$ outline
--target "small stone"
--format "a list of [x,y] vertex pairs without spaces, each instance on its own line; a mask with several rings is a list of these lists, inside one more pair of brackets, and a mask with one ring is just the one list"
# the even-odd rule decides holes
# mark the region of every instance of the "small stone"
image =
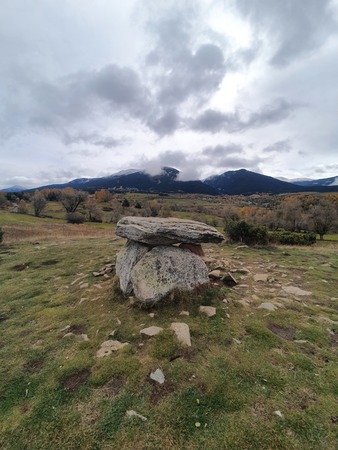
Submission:
[[171,323],[170,329],[175,332],[176,335],[179,342],[182,344],[190,347],[191,346],[191,342],[189,326],[188,325],[184,323],[174,322],[175,323]]
[[89,338],[87,334],[81,334],[80,337],[85,341],[89,341]]
[[140,420],[146,421],[147,419],[147,418],[141,415],[135,411],[133,410],[127,410],[126,414],[128,418],[135,417],[142,419]]
[[119,350],[128,345],[130,344],[126,343],[122,343],[116,340],[107,340],[109,341],[105,341],[101,344],[101,348],[97,351],[96,355],[99,359],[99,357],[104,357],[110,355],[114,351],[115,351]]
[[226,312],[226,316],[229,320],[230,319],[230,315],[227,313]]
[[67,333],[62,337],[65,338],[69,337],[74,336],[74,333],[72,332],[68,332],[70,333]]
[[298,296],[307,296],[312,295],[312,292],[303,290],[295,286],[282,286],[282,290],[289,294],[295,295]]
[[280,412],[282,411],[276,410],[278,411],[274,411],[274,414],[281,418],[284,418],[284,415]]
[[152,337],[157,335],[163,331],[163,328],[156,326],[150,326],[152,327],[145,328],[141,330],[140,329],[140,334],[148,337]]
[[260,299],[259,298],[256,294],[253,294],[252,297],[252,299],[256,301]]
[[233,341],[237,344],[241,344],[241,341],[235,338],[233,338]]
[[259,309],[265,309],[269,311],[274,311],[278,309],[277,306],[269,302],[264,302],[266,303],[262,303],[258,308]]
[[154,318],[155,317],[155,313],[149,313],[149,315],[148,313],[149,317]]
[[103,273],[99,272],[94,272],[92,273],[94,277],[97,277],[103,275]]
[[165,380],[164,374],[163,373],[161,369],[156,369],[156,371],[150,373],[150,378],[155,381],[159,383],[159,384],[163,384]]
[[116,330],[114,330],[110,333],[109,333],[108,337],[111,338],[115,336]]
[[220,280],[226,285],[230,287],[232,287],[238,284],[236,280],[231,274],[230,272],[226,274]]
[[219,279],[223,276],[222,275],[220,270],[214,270],[210,272],[209,272],[208,276],[211,278],[215,279]]
[[62,332],[68,330],[70,327],[70,325],[65,326],[62,330],[61,328],[60,332]]
[[224,304],[228,304],[228,300],[227,299],[223,299],[222,301]]
[[260,282],[267,282],[268,280],[269,274],[257,273],[259,274],[255,274],[253,278],[255,280],[253,281]]
[[216,315],[216,309],[215,307],[207,306],[200,306],[199,310],[200,312],[205,314],[209,317],[212,317]]
[[87,288],[89,285],[89,283],[81,283],[79,287],[82,289]]
[[295,343],[302,344],[309,342],[306,340],[294,340],[293,342]]
[[182,316],[189,316],[190,315],[188,311],[181,311],[179,315]]

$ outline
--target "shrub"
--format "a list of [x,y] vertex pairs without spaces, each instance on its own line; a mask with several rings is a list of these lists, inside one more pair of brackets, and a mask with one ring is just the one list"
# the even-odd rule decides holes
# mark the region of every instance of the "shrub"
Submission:
[[287,231],[274,231],[269,235],[270,242],[279,244],[290,245],[313,245],[316,241],[316,233],[299,233]]
[[84,223],[85,219],[85,216],[82,214],[78,212],[72,212],[66,214],[66,219],[68,223],[76,224],[80,224]]
[[226,224],[225,231],[227,233],[230,240],[236,242],[241,242],[247,245],[265,245],[268,243],[269,239],[267,228],[263,226],[257,226],[249,223],[243,220],[237,221],[231,220]]

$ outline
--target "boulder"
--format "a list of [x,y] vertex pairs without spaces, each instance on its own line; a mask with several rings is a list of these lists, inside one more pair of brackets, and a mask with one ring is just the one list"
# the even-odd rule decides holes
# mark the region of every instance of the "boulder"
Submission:
[[133,289],[130,279],[130,275],[133,268],[137,263],[150,249],[147,245],[132,241],[128,241],[126,245],[120,251],[117,256],[116,265],[116,273],[119,278],[120,282],[120,287],[125,295],[132,295]]
[[215,229],[215,228],[199,222],[188,220],[174,218],[134,217],[128,216],[121,219],[117,224],[115,233],[120,236],[135,241],[151,245],[165,245],[181,243],[199,244],[200,243],[220,243],[225,237]]
[[144,303],[151,304],[157,302],[175,289],[179,289],[185,291],[190,291],[199,286],[208,284],[209,280],[207,267],[202,259],[188,250],[170,246],[162,246],[154,248],[145,254],[133,268],[131,272],[130,278],[135,296]]

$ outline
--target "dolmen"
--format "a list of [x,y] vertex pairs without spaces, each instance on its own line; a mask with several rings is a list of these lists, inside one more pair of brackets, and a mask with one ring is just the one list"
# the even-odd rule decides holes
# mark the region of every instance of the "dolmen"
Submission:
[[191,291],[198,287],[209,283],[208,270],[206,265],[202,258],[203,254],[201,243],[220,243],[225,237],[213,227],[196,221],[173,218],[141,217],[124,217],[117,223],[116,234],[129,240],[117,256],[116,267],[116,273],[119,278],[121,291],[128,296],[134,296],[142,303],[151,305],[159,301],[175,290]]

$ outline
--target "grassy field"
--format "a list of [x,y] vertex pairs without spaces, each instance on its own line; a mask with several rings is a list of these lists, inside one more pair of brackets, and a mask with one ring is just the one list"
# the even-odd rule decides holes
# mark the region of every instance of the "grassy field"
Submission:
[[[232,272],[239,284],[233,288],[215,285],[195,294],[177,293],[171,302],[167,301],[150,311],[136,306],[122,296],[115,277],[93,277],[92,272],[113,261],[125,240],[114,237],[112,225],[66,225],[55,219],[38,219],[26,216],[1,213],[0,222],[5,231],[5,242],[0,248],[0,330],[1,334],[0,403],[0,448],[5,449],[226,449],[337,449],[338,396],[338,271],[337,242],[322,242],[310,248],[277,247],[252,249],[225,244],[204,246],[210,269],[221,267]],[[192,348],[182,348],[168,328],[173,321],[186,322],[190,327]],[[97,358],[95,353],[114,330],[114,339],[130,344],[109,357]],[[140,336],[140,329],[152,325],[162,326],[166,331],[148,340]],[[165,382],[161,386],[149,378],[150,373],[158,368],[164,372]],[[199,312],[199,305],[211,305],[217,308],[216,316],[209,318]],[[298,297],[282,289],[287,286],[294,286],[312,293]],[[267,301],[277,308],[272,312],[258,307]],[[126,416],[127,410],[133,410],[147,419]],[[267,281],[255,281],[256,274],[266,274]],[[181,316],[180,311],[189,311],[189,316]]]

